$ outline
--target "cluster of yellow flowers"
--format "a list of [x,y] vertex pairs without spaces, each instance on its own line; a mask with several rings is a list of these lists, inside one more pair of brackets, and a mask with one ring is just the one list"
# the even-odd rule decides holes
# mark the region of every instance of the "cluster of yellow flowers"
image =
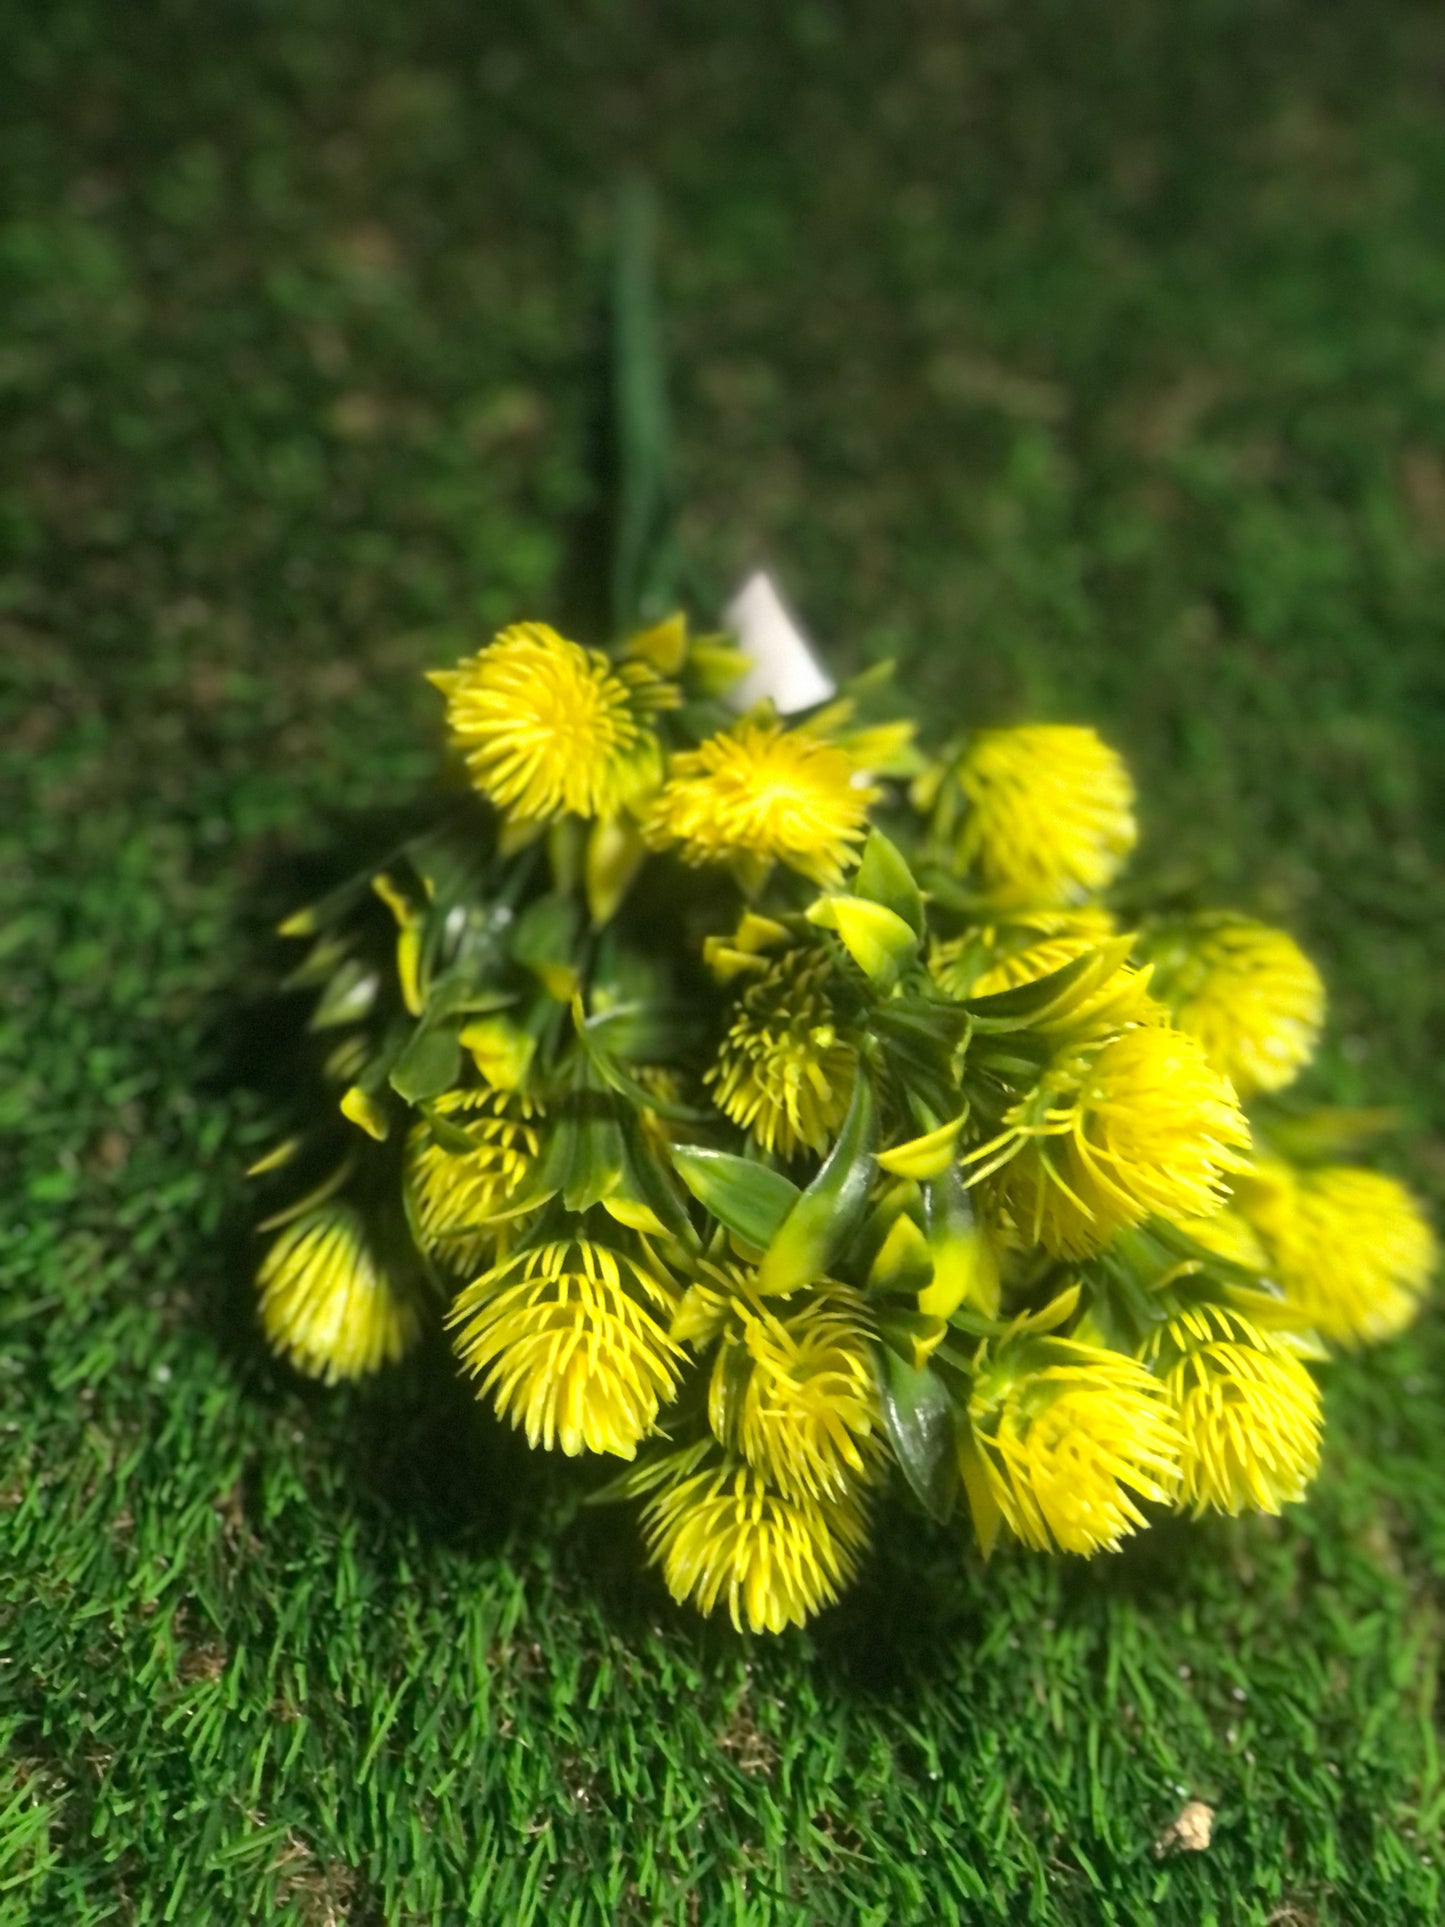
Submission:
[[1371,1119],[1279,1098],[1314,1053],[1325,1012],[1320,976],[1285,932],[1217,910],[1123,917],[1108,895],[1135,842],[1134,790],[1124,764],[1088,728],[985,729],[927,754],[876,674],[800,718],[724,707],[745,660],[725,636],[695,636],[678,616],[601,653],[534,623],[507,629],[455,668],[434,674],[466,785],[434,828],[282,926],[310,947],[292,982],[310,995],[325,1106],[257,1169],[294,1171],[303,1193],[275,1216],[259,1275],[261,1317],[273,1346],[303,1372],[334,1381],[379,1369],[440,1321],[479,1393],[535,1446],[632,1462],[599,1496],[638,1498],[645,1544],[673,1595],[759,1631],[801,1623],[839,1593],[866,1550],[871,1514],[887,1489],[942,1521],[961,1509],[986,1554],[1003,1533],[1037,1550],[1105,1551],[1167,1509],[1274,1512],[1303,1495],[1319,1460],[1322,1408],[1311,1366],[1325,1349],[1388,1339],[1414,1315],[1436,1262],[1432,1234],[1414,1198],[1394,1178],[1338,1161]]

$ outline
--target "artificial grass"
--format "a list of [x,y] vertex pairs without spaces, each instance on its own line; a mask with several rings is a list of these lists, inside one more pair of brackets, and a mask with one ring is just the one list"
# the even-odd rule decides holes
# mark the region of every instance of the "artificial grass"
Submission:
[[[1427,1922],[1440,1916],[1439,1586],[1445,1567],[1441,1317],[1363,1363],[1329,1368],[1327,1464],[1309,1505],[1279,1521],[1172,1523],[1093,1566],[1000,1555],[986,1572],[953,1534],[891,1523],[855,1593],[805,1635],[749,1642],[673,1609],[637,1564],[631,1530],[415,1365],[372,1391],[324,1395],[266,1361],[249,1325],[243,1164],[274,1127],[285,1018],[266,998],[269,917],[376,815],[406,805],[433,762],[437,706],[418,675],[460,633],[585,601],[608,177],[641,158],[664,194],[665,284],[688,543],[718,583],[766,554],[841,662],[897,653],[920,697],[968,717],[1073,716],[1103,725],[1143,779],[1152,870],[1292,923],[1327,969],[1336,1023],[1314,1091],[1402,1105],[1417,1127],[1400,1167],[1439,1195],[1444,1097],[1430,939],[1445,909],[1438,845],[1445,544],[1442,22],[1426,7],[1302,5],[767,8],[529,7],[153,6],[15,5],[0,82],[0,644],[3,1609],[0,1921],[889,1923],[894,1921]],[[1152,1843],[1189,1793],[1219,1809],[1207,1852],[1156,1858]]]

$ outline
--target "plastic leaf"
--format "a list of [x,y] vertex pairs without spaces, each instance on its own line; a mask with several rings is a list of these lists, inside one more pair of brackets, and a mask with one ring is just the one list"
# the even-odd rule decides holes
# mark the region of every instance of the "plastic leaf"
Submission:
[[696,1146],[675,1146],[671,1153],[673,1165],[688,1190],[718,1221],[750,1247],[761,1250],[767,1248],[802,1194],[792,1181],[767,1166],[724,1152]]
[[922,895],[907,862],[894,844],[875,828],[869,835],[858,870],[853,879],[853,893],[888,909],[904,921],[918,937],[924,932],[924,907]]
[[947,1170],[954,1159],[959,1136],[966,1119],[966,1113],[924,1135],[879,1154],[877,1160],[880,1168],[892,1175],[920,1180],[935,1178]]
[[342,1115],[380,1143],[388,1136],[390,1120],[385,1109],[373,1095],[357,1085],[353,1085],[343,1094],[339,1105]]
[[1000,1293],[999,1267],[993,1246],[977,1223],[969,1195],[956,1173],[950,1171],[926,1184],[924,1192],[925,1218],[934,1267],[933,1280],[919,1295],[920,1311],[947,1319],[966,1303],[992,1317],[998,1312]]
[[904,919],[886,907],[850,894],[821,898],[807,911],[808,920],[824,928],[833,929],[856,963],[880,989],[889,989],[918,952],[918,937]]
[[411,1104],[435,1097],[455,1085],[460,1068],[461,1048],[457,1035],[448,1028],[424,1028],[418,1027],[391,1069],[390,1082],[397,1094]]
[[958,1488],[959,1464],[956,1440],[957,1423],[954,1404],[940,1377],[927,1367],[915,1368],[886,1345],[879,1352],[880,1391],[885,1427],[896,1458],[912,1491],[930,1516],[944,1522],[952,1512]]
[[910,1216],[903,1214],[896,1218],[869,1270],[867,1283],[870,1290],[919,1295],[931,1283],[934,1273],[934,1260],[923,1232]]
[[873,1173],[874,1102],[868,1077],[860,1071],[856,1078],[850,1103],[836,1142],[814,1180],[799,1197],[770,1242],[758,1274],[758,1289],[764,1293],[786,1293],[821,1277],[862,1218]]
[[986,1560],[992,1555],[1002,1521],[1002,1516],[969,1423],[965,1418],[957,1427],[957,1465],[970,1510],[979,1547]]
[[471,1053],[480,1073],[498,1090],[515,1091],[524,1084],[536,1047],[536,1039],[531,1033],[502,1018],[490,1017],[469,1023],[459,1033],[459,1043]]
[[946,1320],[920,1313],[894,1310],[883,1313],[879,1323],[880,1334],[885,1344],[907,1363],[922,1370],[950,1330]]
[[585,875],[588,906],[593,926],[598,928],[610,921],[620,905],[646,856],[646,847],[640,829],[630,816],[600,817],[593,826],[586,846]]

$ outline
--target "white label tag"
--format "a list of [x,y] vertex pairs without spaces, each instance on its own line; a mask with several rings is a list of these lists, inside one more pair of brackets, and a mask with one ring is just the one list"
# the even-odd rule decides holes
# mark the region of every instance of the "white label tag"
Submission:
[[834,695],[837,685],[823,670],[802,630],[785,605],[771,576],[761,570],[750,577],[725,608],[722,621],[736,636],[743,652],[752,659],[753,666],[729,694],[730,703],[744,711],[769,698],[782,716],[820,704]]

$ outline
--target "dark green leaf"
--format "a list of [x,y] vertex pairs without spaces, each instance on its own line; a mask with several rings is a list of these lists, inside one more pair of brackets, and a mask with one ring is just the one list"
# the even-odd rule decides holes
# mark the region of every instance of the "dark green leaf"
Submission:
[[924,907],[922,895],[907,862],[894,844],[875,828],[869,835],[860,865],[852,883],[853,893],[882,905],[904,920],[918,937],[924,933]]
[[890,1346],[881,1346],[877,1354],[884,1423],[896,1458],[915,1496],[933,1518],[944,1522],[952,1513],[959,1482],[955,1405],[939,1376],[927,1367],[918,1370],[898,1356]]
[[430,1029],[418,1028],[397,1059],[390,1073],[392,1088],[406,1101],[415,1103],[438,1096],[455,1085],[460,1071],[461,1051],[455,1032],[444,1028]]
[[758,1275],[758,1288],[765,1293],[785,1293],[823,1276],[832,1260],[859,1224],[866,1206],[868,1191],[876,1167],[872,1152],[874,1132],[874,1104],[868,1075],[860,1069],[838,1139],[812,1183],[800,1196],[770,1242]]
[[698,1146],[681,1146],[672,1148],[672,1162],[677,1173],[694,1197],[722,1224],[745,1243],[759,1250],[765,1250],[802,1194],[788,1178],[770,1168],[728,1153]]

